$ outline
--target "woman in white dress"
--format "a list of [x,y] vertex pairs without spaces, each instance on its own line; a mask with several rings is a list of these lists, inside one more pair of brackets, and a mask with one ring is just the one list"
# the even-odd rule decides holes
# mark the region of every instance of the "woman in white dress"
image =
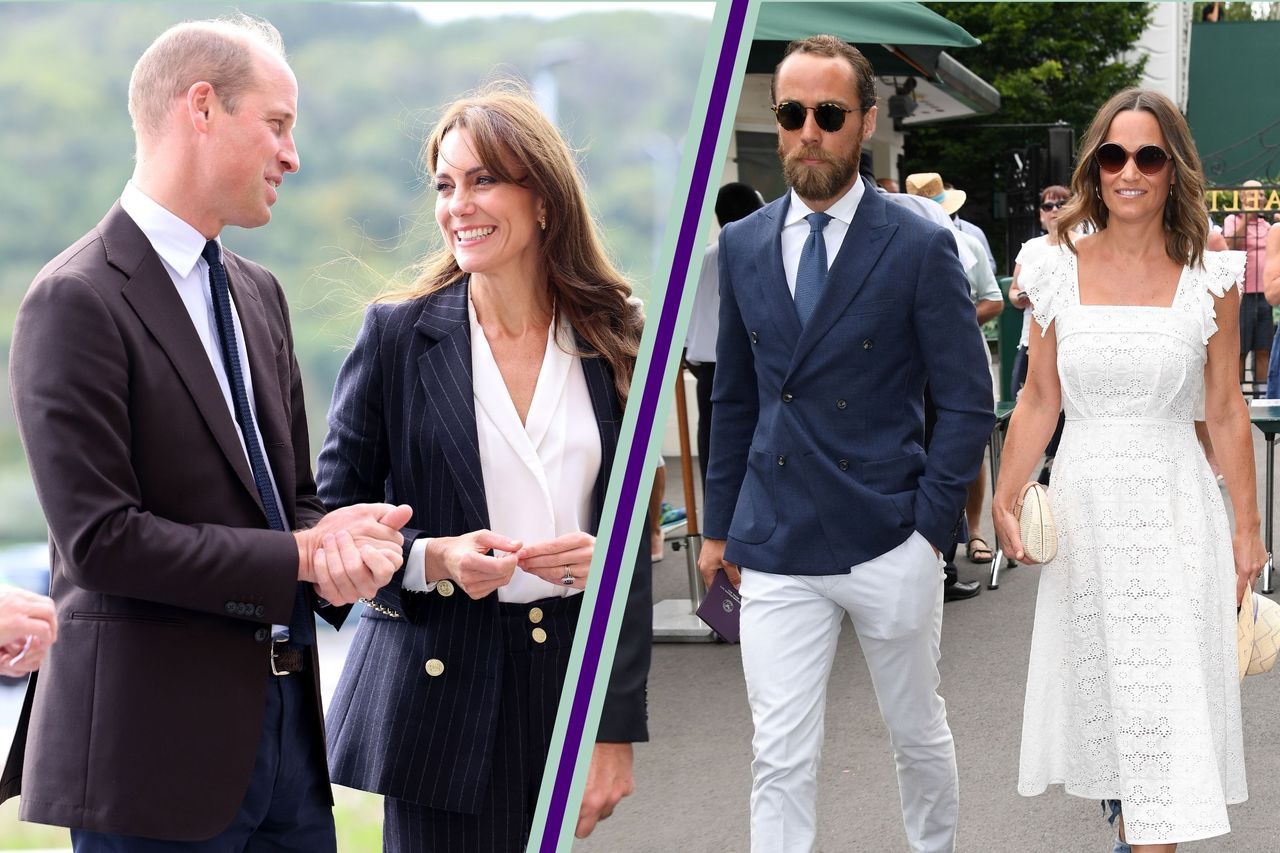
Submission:
[[[1029,797],[1057,783],[1076,796],[1120,801],[1120,833],[1136,853],[1166,853],[1182,842],[1228,833],[1227,804],[1246,800],[1235,634],[1236,603],[1264,564],[1248,412],[1237,383],[1240,253],[1207,253],[1202,170],[1186,123],[1171,101],[1157,93],[1129,88],[1110,99],[1092,120],[1072,182],[1074,198],[1059,218],[1060,247],[1020,276],[1033,306],[1029,376],[1012,419],[993,505],[994,524],[1005,552],[1025,561],[1013,506],[1063,408],[1067,418],[1049,497],[1058,527],[1059,555],[1042,569],[1030,657],[1018,792]],[[1192,426],[1201,394],[1234,512],[1235,533]],[[1069,231],[1084,219],[1095,223],[1097,232],[1084,238]]]

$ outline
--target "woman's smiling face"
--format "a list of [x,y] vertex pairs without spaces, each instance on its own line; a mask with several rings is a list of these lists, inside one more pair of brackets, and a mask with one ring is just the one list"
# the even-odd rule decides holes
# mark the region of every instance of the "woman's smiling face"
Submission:
[[445,134],[440,145],[434,184],[437,192],[436,218],[445,242],[463,271],[472,274],[500,276],[532,274],[539,263],[540,218],[544,204],[535,192],[518,184],[498,178],[476,156],[470,134],[465,127],[456,127]]

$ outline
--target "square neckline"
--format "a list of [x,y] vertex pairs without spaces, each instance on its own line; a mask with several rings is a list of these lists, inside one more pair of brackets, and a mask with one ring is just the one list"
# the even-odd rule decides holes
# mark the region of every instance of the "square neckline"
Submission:
[[1077,256],[1069,250],[1065,253],[1069,256],[1072,267],[1072,279],[1076,306],[1083,308],[1111,308],[1171,311],[1177,308],[1186,274],[1189,267],[1185,264],[1181,267],[1173,295],[1169,305],[1144,305],[1120,303],[1083,303],[1081,299],[1080,286],[1080,276]]

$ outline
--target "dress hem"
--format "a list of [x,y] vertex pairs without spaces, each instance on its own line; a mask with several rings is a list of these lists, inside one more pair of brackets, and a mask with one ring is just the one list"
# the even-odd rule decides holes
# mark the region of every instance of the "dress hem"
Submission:
[[[1061,786],[1064,792],[1075,797],[1091,800],[1123,800],[1118,794],[1089,792],[1083,794],[1078,788],[1074,790],[1061,781],[1050,781],[1040,786],[1037,790],[1026,788],[1020,785],[1017,790],[1020,796],[1030,798],[1046,793],[1050,786]],[[1176,838],[1137,839],[1129,837],[1126,840],[1129,845],[1138,844],[1142,845],[1155,844],[1178,844],[1211,838],[1229,834],[1231,831],[1229,823],[1223,830]],[[1248,795],[1237,799],[1225,798],[1224,803],[1228,806],[1235,805],[1248,801]]]

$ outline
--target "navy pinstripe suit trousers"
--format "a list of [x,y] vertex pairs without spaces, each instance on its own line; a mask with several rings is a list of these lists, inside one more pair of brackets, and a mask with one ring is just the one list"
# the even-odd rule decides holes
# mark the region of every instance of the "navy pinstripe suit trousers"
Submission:
[[[528,604],[500,604],[504,651],[502,657],[501,692],[490,782],[480,813],[466,814],[435,809],[392,797],[384,798],[384,851],[391,853],[522,853],[526,845],[544,771],[557,709],[571,652],[574,631],[581,606],[581,595],[565,598],[551,598]],[[537,627],[546,633],[546,642],[537,642],[532,635]],[[542,614],[535,624],[529,616],[536,607]]]

